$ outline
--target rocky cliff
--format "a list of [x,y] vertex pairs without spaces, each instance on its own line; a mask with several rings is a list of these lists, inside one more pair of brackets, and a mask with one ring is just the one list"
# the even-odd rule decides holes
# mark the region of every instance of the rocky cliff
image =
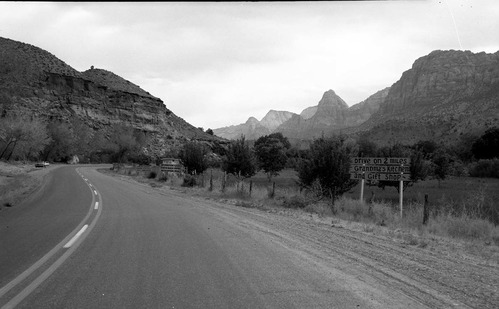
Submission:
[[485,129],[495,126],[499,126],[499,52],[491,54],[449,50],[450,51],[435,51],[416,60],[411,69],[403,73],[400,79],[393,85],[376,113],[374,113],[370,119],[351,132],[364,135],[381,144],[399,142],[410,144],[423,139],[430,139],[445,143],[451,143],[457,141],[462,134],[481,134]]
[[106,130],[111,126],[118,123],[132,126],[136,129],[149,133],[154,137],[155,142],[150,151],[158,154],[170,147],[174,147],[188,140],[195,139],[209,142],[218,142],[219,138],[209,135],[189,124],[166,108],[162,100],[153,96],[136,85],[108,71],[93,68],[84,72],[77,71],[50,53],[37,47],[8,39],[0,38],[0,114],[18,113],[31,114],[51,119],[66,121],[73,117],[77,117],[94,130]]

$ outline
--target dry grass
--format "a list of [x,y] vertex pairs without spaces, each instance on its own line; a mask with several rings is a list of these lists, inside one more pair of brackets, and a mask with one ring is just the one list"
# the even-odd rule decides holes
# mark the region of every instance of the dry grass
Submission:
[[[346,195],[336,201],[333,207],[328,199],[320,200],[304,191],[301,193],[295,182],[295,176],[289,173],[284,174],[291,179],[286,180],[276,178],[276,186],[274,194],[272,184],[267,181],[264,174],[243,181],[229,175],[223,188],[223,174],[218,170],[213,170],[201,175],[196,176],[196,187],[182,189],[195,194],[225,201],[231,201],[235,205],[247,207],[273,208],[278,207],[292,209],[336,220],[342,220],[348,222],[357,222],[363,225],[362,231],[368,233],[381,233],[400,240],[405,244],[425,248],[428,244],[428,237],[432,235],[471,242],[479,242],[499,245],[499,228],[479,216],[489,200],[489,187],[494,185],[471,186],[476,182],[463,184],[468,188],[466,192],[461,192],[462,199],[457,204],[455,200],[446,199],[443,194],[441,199],[430,204],[432,214],[427,225],[422,225],[423,211],[423,204],[417,199],[409,199],[405,201],[402,218],[397,202],[393,204],[393,199],[382,200],[378,198],[369,203],[359,201]],[[180,188],[184,178],[174,175],[169,175],[167,180],[162,184],[175,188]],[[156,179],[148,180],[158,183],[159,174]],[[139,176],[145,180],[148,175]],[[277,182],[288,185],[277,185]],[[465,177],[465,182],[470,180]]]
[[19,163],[13,164],[2,162],[0,162],[0,210],[7,207],[12,207],[20,203],[40,186],[41,182],[41,178],[28,173],[35,169],[34,164],[28,163]]

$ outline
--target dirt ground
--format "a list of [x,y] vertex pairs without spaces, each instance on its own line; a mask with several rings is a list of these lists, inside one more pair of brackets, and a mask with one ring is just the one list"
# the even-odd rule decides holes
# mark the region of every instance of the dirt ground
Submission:
[[296,252],[305,256],[324,270],[341,267],[342,271],[372,286],[383,286],[383,290],[393,291],[395,297],[399,292],[430,308],[499,308],[499,248],[493,244],[461,241],[426,235],[414,235],[401,230],[393,230],[383,227],[345,221],[329,217],[322,217],[299,210],[276,207],[260,207],[236,200],[208,197],[196,191],[182,188],[152,187],[145,183],[139,183],[131,177],[109,173],[124,180],[137,183],[150,190],[158,190],[168,194],[178,194],[190,199],[195,199],[225,215],[236,214],[247,219],[240,224],[248,224],[278,241]]
[[33,163],[23,163],[11,164],[0,161],[0,210],[6,210],[10,207],[14,207],[28,197],[28,196],[39,188],[43,181],[44,176],[58,166],[56,164],[45,168],[36,168]]

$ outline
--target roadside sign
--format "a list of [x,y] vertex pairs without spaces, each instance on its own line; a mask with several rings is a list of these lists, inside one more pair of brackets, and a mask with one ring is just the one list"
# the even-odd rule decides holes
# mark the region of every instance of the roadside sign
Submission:
[[395,181],[399,182],[399,191],[400,215],[402,218],[403,200],[403,181],[410,181],[411,176],[410,173],[410,158],[386,157],[354,157],[350,159],[350,167],[349,171],[350,175],[350,179],[361,180],[361,201],[363,201],[364,184],[365,180],[386,181]]

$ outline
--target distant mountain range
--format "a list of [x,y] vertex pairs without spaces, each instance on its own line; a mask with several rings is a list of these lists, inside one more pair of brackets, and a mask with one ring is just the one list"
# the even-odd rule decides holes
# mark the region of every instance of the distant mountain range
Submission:
[[149,153],[158,155],[189,140],[200,140],[212,146],[219,143],[226,143],[226,140],[206,133],[183,120],[166,107],[161,99],[155,97],[138,86],[109,71],[93,68],[83,72],[77,71],[50,53],[35,46],[0,37],[0,117],[13,114],[33,115],[50,120],[66,121],[75,117],[81,120],[91,129],[106,132],[115,124],[126,124],[149,134],[154,142],[149,145]]
[[450,50],[433,52],[416,60],[411,68],[402,74],[401,78],[391,86],[375,93],[363,101],[350,107],[332,90],[326,91],[316,105],[306,108],[299,114],[283,111],[270,110],[260,121],[251,116],[246,123],[213,130],[215,136],[206,133],[188,123],[168,109],[163,102],[138,86],[109,71],[93,68],[80,73],[50,53],[35,46],[0,37],[0,117],[21,113],[53,120],[67,121],[74,117],[80,119],[91,129],[106,132],[115,124],[125,124],[147,133],[154,139],[147,151],[159,155],[166,150],[175,148],[189,140],[201,141],[213,147],[217,147],[243,135],[250,140],[275,132],[281,132],[295,143],[307,142],[321,136],[341,133],[356,137],[363,136],[380,144],[400,143],[411,144],[419,140],[434,140],[441,143],[451,143],[468,134],[480,134],[490,127],[499,127],[499,52],[492,54]]
[[[332,90],[326,91],[317,105],[305,109],[299,115],[283,111],[271,111],[260,121],[252,117],[244,124],[222,128],[214,129],[214,133],[221,137],[232,139],[245,135],[249,140],[274,132],[280,132],[293,141],[311,140],[320,136],[342,133],[357,137],[361,135],[381,144],[388,144],[398,142],[409,144],[422,140],[434,140],[444,143],[454,143],[464,134],[480,134],[490,127],[499,126],[499,52],[491,54],[449,50],[450,51],[435,51],[416,60],[411,69],[403,73],[399,81],[389,87],[377,92],[361,102],[350,107]],[[268,116],[276,120],[273,125],[281,123],[273,129],[261,123]],[[276,117],[277,113],[287,117]]]

